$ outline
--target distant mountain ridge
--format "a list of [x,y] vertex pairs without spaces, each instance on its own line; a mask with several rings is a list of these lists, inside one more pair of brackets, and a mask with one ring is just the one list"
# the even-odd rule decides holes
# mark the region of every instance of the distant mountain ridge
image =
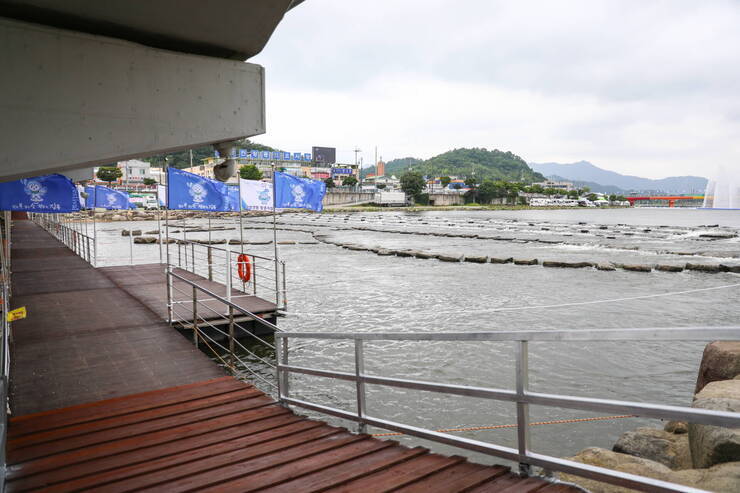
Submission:
[[562,177],[569,181],[590,182],[604,186],[614,186],[626,191],[659,191],[669,193],[703,193],[707,184],[707,178],[695,176],[685,176],[669,177],[656,180],[622,174],[600,168],[587,161],[580,161],[575,163],[566,164],[556,163],[528,163],[534,170],[548,177],[553,176]]

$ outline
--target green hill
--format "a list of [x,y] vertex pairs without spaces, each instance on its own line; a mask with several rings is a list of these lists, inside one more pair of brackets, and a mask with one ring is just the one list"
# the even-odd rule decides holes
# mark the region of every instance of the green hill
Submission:
[[[415,167],[424,161],[413,157],[405,157],[407,158],[394,159],[386,163],[385,170],[386,176],[399,175],[409,167]],[[376,165],[363,169],[363,177],[369,174],[376,174]]]
[[[466,177],[475,176],[479,182],[485,179],[512,181],[519,181],[529,183],[545,180],[544,176],[532,170],[522,158],[512,153],[495,150],[490,151],[484,148],[461,148],[445,152],[424,161],[413,158],[406,158],[389,161],[386,165],[386,175],[394,174],[397,176],[410,167],[424,175],[431,176],[451,176]],[[374,174],[375,168],[371,167],[365,171]]]

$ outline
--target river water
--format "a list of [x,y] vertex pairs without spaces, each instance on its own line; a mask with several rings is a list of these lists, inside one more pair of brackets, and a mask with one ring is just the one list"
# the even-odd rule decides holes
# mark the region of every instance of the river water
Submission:
[[[740,285],[740,275],[731,273],[602,271],[594,269],[562,269],[506,264],[449,263],[347,250],[329,243],[280,245],[280,258],[286,261],[288,276],[288,315],[279,320],[280,327],[293,331],[487,331],[533,329],[589,329],[736,325],[740,316]],[[373,212],[310,214],[295,213],[279,216],[278,240],[312,242],[312,234],[288,229],[309,229],[335,242],[442,253],[529,259],[654,264],[698,263],[740,265],[740,237],[714,239],[702,235],[731,235],[740,232],[740,214],[736,211],[634,208],[601,210],[597,209],[506,211]],[[660,343],[638,342],[530,343],[530,383],[534,391],[689,406],[705,341]],[[387,342],[366,344],[366,371],[372,374],[456,384],[514,389],[514,356],[512,343]],[[433,429],[509,424],[517,422],[514,404],[368,385],[368,411],[370,415]],[[622,432],[641,426],[663,426],[659,421],[635,418],[531,427],[533,451],[567,457],[590,445],[610,448]],[[353,349],[349,342],[294,340],[290,347],[291,364],[353,372]],[[291,377],[292,395],[330,406],[354,410],[354,384],[304,376]],[[128,261],[128,240],[120,236],[121,228],[156,229],[156,222],[97,224],[102,266]],[[463,432],[456,435],[516,447],[514,427],[487,431]],[[598,414],[534,406],[530,410],[532,421],[593,417]],[[159,245],[134,245],[135,263],[157,262]],[[246,229],[245,240],[271,240],[271,229]],[[272,256],[273,245],[248,245],[244,251]],[[271,226],[271,218],[244,218],[247,227]],[[414,439],[400,439],[449,453],[452,449]],[[240,238],[237,230],[212,232],[212,238]],[[213,226],[236,225],[235,218],[212,219]],[[476,238],[428,236],[428,232],[472,235]],[[463,453],[483,462],[502,462],[494,459]],[[192,233],[187,239],[205,239],[208,233]],[[204,224],[206,220],[190,220],[191,224]]]

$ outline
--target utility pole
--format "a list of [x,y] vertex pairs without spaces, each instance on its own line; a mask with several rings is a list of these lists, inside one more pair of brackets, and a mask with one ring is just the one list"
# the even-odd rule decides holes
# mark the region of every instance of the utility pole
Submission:
[[[356,146],[353,150],[354,154],[354,161],[355,169],[357,169],[358,161],[358,153],[362,151]],[[358,169],[358,179],[361,180],[361,169]]]

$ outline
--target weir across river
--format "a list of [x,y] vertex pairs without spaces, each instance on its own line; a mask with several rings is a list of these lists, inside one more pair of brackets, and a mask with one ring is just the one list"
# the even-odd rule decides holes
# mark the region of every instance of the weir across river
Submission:
[[[410,448],[298,416],[251,385],[235,380],[165,321],[167,311],[152,305],[167,295],[164,267],[150,265],[95,269],[32,221],[14,221],[11,248],[13,307],[27,306],[28,318],[13,322],[10,399],[12,415],[8,429],[6,487],[8,491],[44,489],[56,491],[124,491],[149,488],[170,491],[426,491],[569,492],[575,488],[512,474],[507,467],[471,464],[461,457],[445,457],[421,448]],[[239,299],[251,311],[275,312],[275,306],[263,300]],[[185,283],[185,272],[178,279]]]

